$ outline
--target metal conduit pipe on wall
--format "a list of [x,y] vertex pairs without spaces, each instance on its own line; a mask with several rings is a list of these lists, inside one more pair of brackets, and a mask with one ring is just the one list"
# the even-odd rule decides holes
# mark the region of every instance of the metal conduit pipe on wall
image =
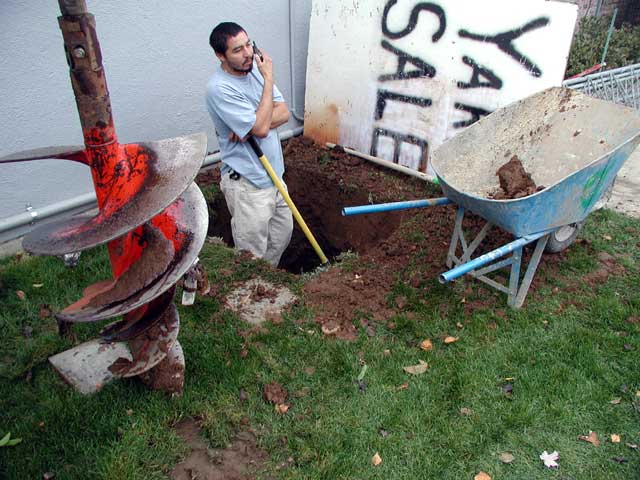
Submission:
[[294,27],[295,17],[293,4],[294,0],[289,0],[288,4],[289,6],[289,39],[290,69],[291,97],[291,107],[290,111],[293,117],[300,122],[304,122],[304,111],[302,117],[297,113],[297,109],[295,91],[295,80],[294,57]]
[[[96,197],[95,192],[91,192],[43,207],[39,209],[33,209],[4,219],[0,219],[0,234],[32,224],[37,221],[74,211],[79,209],[86,210],[96,207]],[[206,156],[202,166],[204,168],[215,164],[221,161],[220,153],[216,152]],[[279,136],[282,141],[301,134],[303,130],[302,126],[284,132]],[[6,241],[12,240],[12,238],[7,238]]]

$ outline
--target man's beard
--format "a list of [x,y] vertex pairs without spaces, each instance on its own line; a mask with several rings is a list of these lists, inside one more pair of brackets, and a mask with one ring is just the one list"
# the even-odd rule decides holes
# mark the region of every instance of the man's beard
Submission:
[[231,66],[231,69],[236,72],[241,73],[248,73],[252,71],[253,66],[253,62],[251,62],[248,67],[244,68],[236,68],[235,66]]

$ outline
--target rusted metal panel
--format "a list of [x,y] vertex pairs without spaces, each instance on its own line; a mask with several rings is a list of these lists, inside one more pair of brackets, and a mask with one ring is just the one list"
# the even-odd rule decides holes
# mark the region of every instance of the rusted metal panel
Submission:
[[179,328],[179,315],[176,306],[172,302],[161,315],[159,321],[143,333],[127,342],[131,356],[119,357],[109,368],[114,375],[120,377],[130,377],[138,375],[154,367],[163,360],[177,339]]

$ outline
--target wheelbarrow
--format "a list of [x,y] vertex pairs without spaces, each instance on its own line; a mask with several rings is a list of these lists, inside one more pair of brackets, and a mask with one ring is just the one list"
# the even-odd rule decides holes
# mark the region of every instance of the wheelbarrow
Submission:
[[[435,151],[432,156],[432,165],[445,197],[433,199],[344,208],[343,215],[350,215],[454,203],[458,208],[446,263],[450,270],[439,275],[439,281],[445,283],[467,274],[508,295],[508,305],[515,308],[522,307],[543,252],[561,252],[572,243],[586,217],[599,205],[599,201],[611,189],[619,169],[640,142],[640,115],[634,109],[587,96],[574,90],[554,87],[538,93],[493,112],[458,134]],[[500,187],[497,170],[515,156],[538,187],[536,192],[519,198],[507,199],[493,198]],[[493,225],[514,235],[513,241],[492,251],[473,258],[474,254]],[[474,239],[468,243],[461,225],[467,209],[487,221]],[[535,248],[521,280],[522,247],[535,242]],[[486,275],[502,268],[509,268],[509,278],[505,285]]]

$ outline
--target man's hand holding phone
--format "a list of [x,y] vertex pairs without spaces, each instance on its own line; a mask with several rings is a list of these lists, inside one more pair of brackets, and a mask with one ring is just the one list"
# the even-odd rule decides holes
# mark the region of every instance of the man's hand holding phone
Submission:
[[272,60],[269,56],[259,49],[254,40],[253,44],[253,48],[254,58],[258,69],[264,78],[273,81]]
[[265,61],[261,52],[258,48],[255,41],[253,41],[253,55],[259,57],[261,61]]

